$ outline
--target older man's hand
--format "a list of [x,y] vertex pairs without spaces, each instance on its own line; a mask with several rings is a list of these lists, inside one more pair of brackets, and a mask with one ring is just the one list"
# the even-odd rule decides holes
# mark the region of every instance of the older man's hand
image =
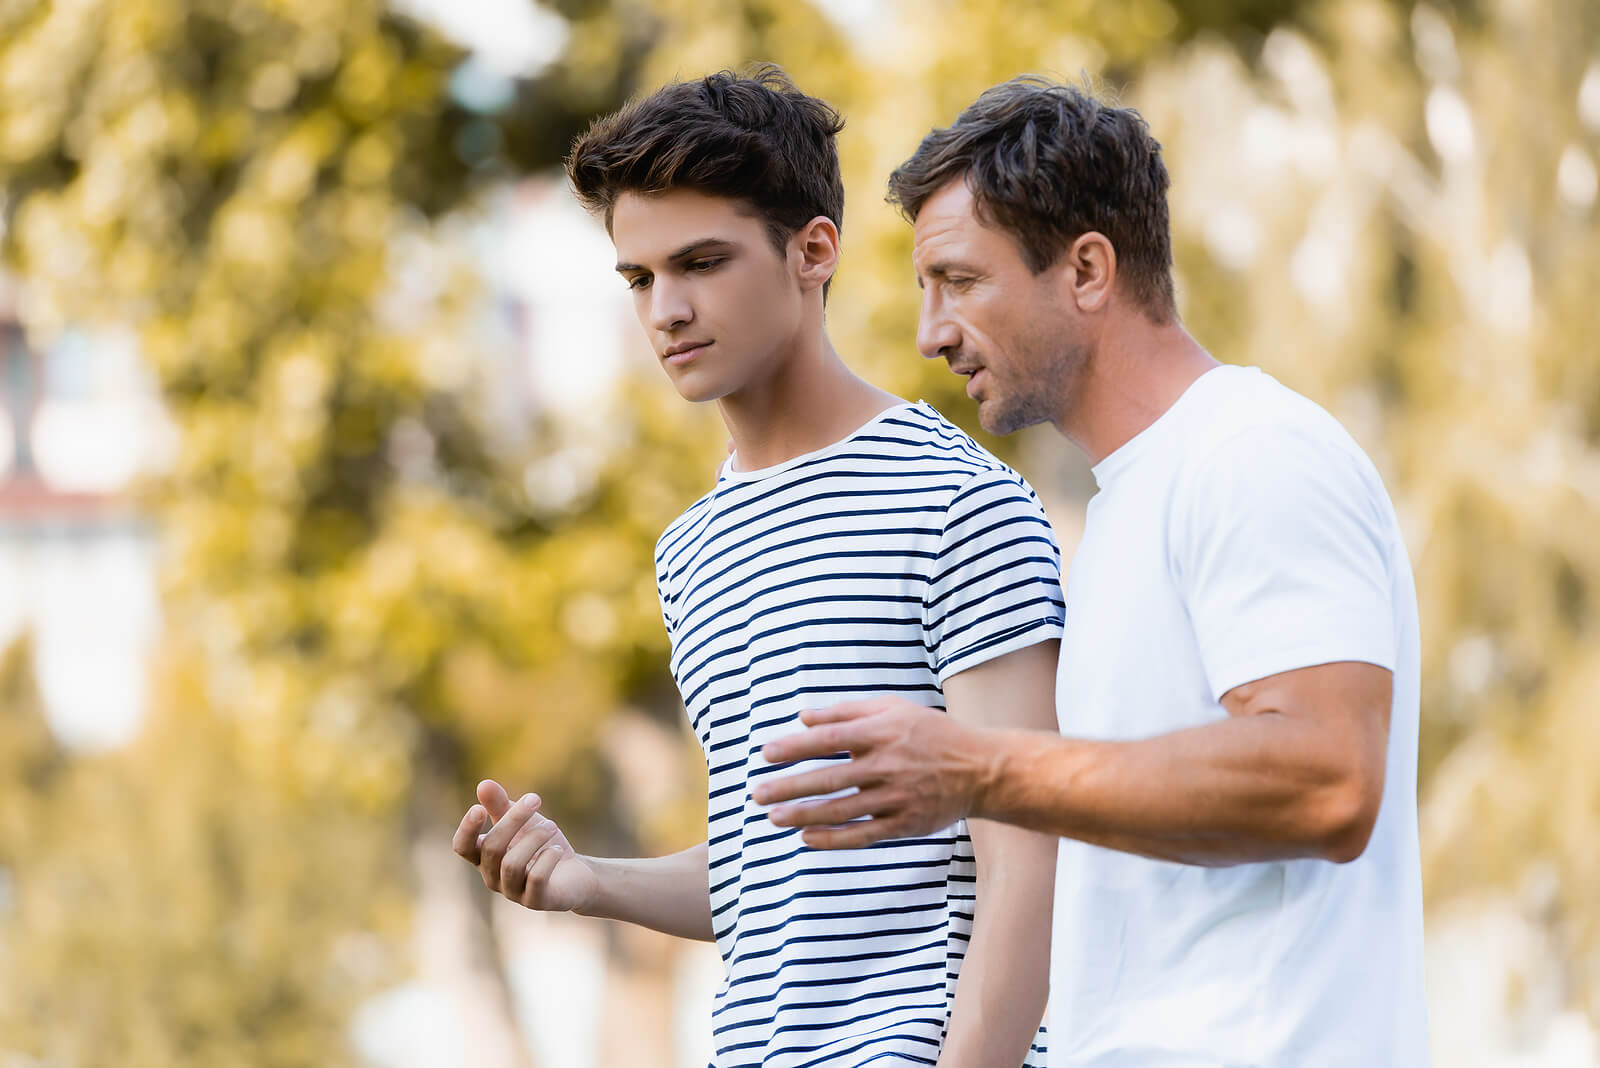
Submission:
[[[768,814],[773,824],[805,828],[802,841],[816,849],[858,848],[886,839],[922,836],[972,814],[993,772],[993,761],[984,756],[978,734],[942,713],[898,698],[878,698],[802,712],[801,720],[809,729],[766,744],[762,754],[770,763],[787,763],[848,752],[852,759],[819,770],[771,778],[752,791],[757,804],[778,804]],[[823,800],[800,801],[853,788],[859,792]]]

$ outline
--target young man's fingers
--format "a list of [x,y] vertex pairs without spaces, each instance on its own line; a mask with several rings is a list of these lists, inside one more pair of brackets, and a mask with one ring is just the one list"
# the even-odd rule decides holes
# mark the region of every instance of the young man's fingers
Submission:
[[502,871],[513,868],[524,869],[539,851],[543,847],[559,832],[555,822],[541,818],[536,825],[531,819],[524,827],[524,833],[520,834],[505,853],[502,863]]
[[511,806],[511,800],[503,787],[491,778],[480,782],[475,790],[477,798],[487,811],[491,819],[498,820],[504,816]]
[[526,818],[508,840],[507,847],[507,853],[528,836],[537,832],[541,832],[546,828],[556,827],[554,823],[540,813],[536,803],[529,803],[531,807]]
[[506,851],[506,858],[501,863],[501,893],[515,902],[522,902],[528,894],[528,874],[541,848],[555,836],[555,824],[545,819],[541,826]]
[[543,907],[543,898],[548,881],[557,866],[563,858],[564,852],[559,844],[552,844],[538,853],[527,868],[526,875],[525,888],[520,900],[527,907],[537,909]]
[[[487,881],[492,873],[497,884],[499,869],[505,853],[516,834],[534,814],[531,804],[520,802],[508,811],[480,841],[480,865]],[[498,885],[490,885],[492,889],[499,890]]]
[[479,862],[480,850],[480,840],[487,816],[482,806],[474,805],[467,810],[452,840],[452,847],[455,853],[475,865]]

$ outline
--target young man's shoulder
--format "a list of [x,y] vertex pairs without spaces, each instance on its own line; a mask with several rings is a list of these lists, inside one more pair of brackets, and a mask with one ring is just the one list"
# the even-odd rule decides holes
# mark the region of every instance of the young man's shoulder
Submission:
[[719,472],[716,486],[692,503],[666,527],[657,542],[655,556],[659,568],[685,546],[724,524],[757,525],[765,521],[789,522],[792,509],[836,503],[853,498],[886,500],[912,494],[935,498],[934,508],[948,510],[959,495],[981,485],[1005,483],[1031,490],[1020,475],[924,401],[889,408],[855,433],[775,474],[755,480],[743,480],[737,473]]

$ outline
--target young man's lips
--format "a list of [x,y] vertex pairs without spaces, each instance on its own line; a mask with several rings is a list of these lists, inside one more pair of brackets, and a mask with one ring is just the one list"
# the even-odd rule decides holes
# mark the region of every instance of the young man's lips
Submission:
[[663,357],[668,363],[679,364],[688,362],[700,354],[712,344],[712,342],[705,342],[686,346],[669,348]]
[[985,374],[984,369],[978,368],[969,374],[966,388],[966,392],[969,398],[976,399],[977,395],[975,391],[981,377]]

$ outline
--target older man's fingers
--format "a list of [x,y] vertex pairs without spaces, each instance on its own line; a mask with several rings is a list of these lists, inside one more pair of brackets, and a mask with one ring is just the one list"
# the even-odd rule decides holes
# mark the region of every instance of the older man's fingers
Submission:
[[762,749],[762,756],[770,763],[782,763],[849,753],[863,747],[867,740],[862,724],[852,721],[812,727],[766,743]]
[[825,800],[785,805],[771,811],[768,816],[775,825],[788,827],[836,826],[867,816],[883,815],[885,799],[876,792],[863,792]]
[[868,777],[860,764],[855,762],[841,761],[828,767],[801,773],[771,777],[760,783],[752,791],[752,799],[758,804],[767,805],[808,797],[815,797],[862,785]]
[[815,726],[858,719],[882,710],[881,701],[863,700],[857,701],[841,702],[831,706],[820,708],[811,708],[800,711],[800,720],[808,726]]
[[802,833],[802,841],[810,848],[830,850],[863,848],[887,839],[903,836],[889,820],[867,819],[837,827],[808,827]]

